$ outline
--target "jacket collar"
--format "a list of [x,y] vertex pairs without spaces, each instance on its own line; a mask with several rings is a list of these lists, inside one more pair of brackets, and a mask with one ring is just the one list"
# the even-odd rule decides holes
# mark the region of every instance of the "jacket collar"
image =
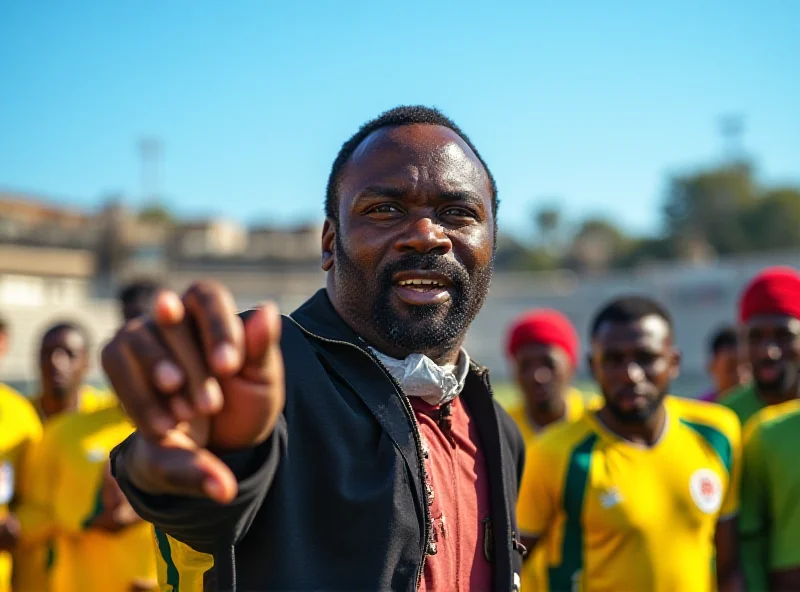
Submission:
[[364,340],[347,325],[332,305],[326,289],[322,288],[289,316],[307,331],[319,337],[335,341],[343,341],[362,348],[366,347]]

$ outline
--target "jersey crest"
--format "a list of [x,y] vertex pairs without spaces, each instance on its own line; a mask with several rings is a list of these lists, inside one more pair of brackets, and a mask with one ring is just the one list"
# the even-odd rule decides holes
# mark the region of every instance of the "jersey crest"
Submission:
[[721,479],[715,472],[709,469],[704,468],[696,471],[691,475],[689,486],[691,495],[698,508],[703,512],[707,514],[713,514],[717,512],[721,506],[723,497],[723,488]]

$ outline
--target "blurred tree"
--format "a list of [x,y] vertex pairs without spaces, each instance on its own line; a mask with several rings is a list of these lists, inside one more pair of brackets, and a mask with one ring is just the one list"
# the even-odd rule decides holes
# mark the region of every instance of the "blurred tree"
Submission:
[[143,222],[163,224],[171,224],[173,221],[173,217],[167,207],[160,203],[155,202],[147,205],[140,210],[138,214],[138,219]]
[[800,189],[796,188],[785,187],[768,191],[751,207],[741,212],[742,225],[748,237],[750,250],[767,250],[800,247]]
[[737,164],[685,176],[674,177],[670,182],[663,211],[666,232],[671,244],[671,251],[678,256],[684,255],[689,247],[695,251],[698,244],[704,242],[717,253],[724,255],[744,252],[749,249],[749,238],[744,226],[744,220],[741,214],[755,205],[758,191],[753,176],[752,168],[747,164]]
[[566,263],[568,267],[579,270],[599,271],[615,267],[628,256],[631,250],[635,245],[634,241],[612,222],[602,218],[590,218],[583,222],[575,236]]
[[497,250],[495,256],[495,265],[497,269],[520,271],[545,271],[559,268],[559,260],[540,247],[532,247],[506,234],[499,234]]
[[534,220],[538,235],[536,238],[538,242],[547,248],[553,248],[559,242],[562,218],[560,210],[555,206],[545,206],[535,212],[534,216]]

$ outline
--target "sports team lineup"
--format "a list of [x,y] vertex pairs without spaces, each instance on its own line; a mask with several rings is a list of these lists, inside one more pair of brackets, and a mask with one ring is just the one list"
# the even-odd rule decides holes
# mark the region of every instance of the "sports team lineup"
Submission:
[[[589,332],[580,335],[562,310],[532,307],[507,327],[503,350],[512,368],[520,403],[504,407],[493,394],[491,372],[463,346],[467,332],[489,293],[495,261],[498,206],[497,185],[489,165],[464,131],[435,107],[399,106],[367,122],[340,146],[328,178],[320,252],[324,283],[295,310],[280,310],[270,301],[242,312],[225,284],[199,277],[181,294],[148,279],[132,281],[118,292],[122,323],[97,360],[90,359],[92,335],[76,322],[53,323],[38,339],[39,395],[29,399],[0,383],[0,592],[297,591],[313,590],[679,592],[800,590],[800,419],[800,271],[786,266],[765,267],[745,284],[728,322],[704,343],[713,387],[705,393],[672,392],[682,364],[672,314],[662,303],[633,289],[596,301]],[[101,365],[108,388],[87,385],[90,364]],[[574,377],[582,362],[591,370],[592,385],[578,387]]]

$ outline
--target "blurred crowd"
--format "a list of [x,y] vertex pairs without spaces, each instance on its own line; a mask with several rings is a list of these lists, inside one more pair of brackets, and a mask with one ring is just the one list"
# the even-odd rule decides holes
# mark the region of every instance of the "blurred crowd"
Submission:
[[[671,393],[670,386],[680,372],[680,354],[674,346],[674,329],[669,311],[652,299],[626,294],[599,308],[587,340],[582,340],[569,320],[557,310],[531,310],[509,326],[505,348],[521,397],[509,411],[526,441],[527,459],[517,512],[522,541],[528,548],[521,590],[565,589],[575,583],[559,581],[558,567],[577,546],[592,561],[604,561],[631,572],[654,562],[637,560],[637,555],[658,549],[660,562],[678,562],[697,579],[707,577],[710,562],[718,576],[730,573],[731,589],[768,590],[796,589],[800,582],[800,466],[793,461],[793,446],[800,433],[800,401],[797,397],[800,362],[800,274],[789,268],[769,268],[753,279],[740,296],[739,317],[707,338],[709,390],[699,393]],[[0,383],[0,592],[154,590],[166,581],[170,549],[160,549],[151,526],[136,515],[109,472],[108,453],[134,430],[113,393],[87,385],[90,337],[80,325],[66,321],[51,325],[39,340],[39,393],[30,400]],[[160,286],[147,280],[128,285],[118,296],[123,321],[137,323],[150,308]],[[608,509],[623,508],[628,520],[641,522],[645,543],[632,544],[625,521],[609,524]],[[582,355],[587,358],[598,394],[577,390],[572,380]],[[586,480],[596,454],[603,454],[604,471],[615,477],[603,487],[603,478]],[[8,327],[0,320],[0,359],[8,347]],[[674,474],[677,455],[690,472]],[[689,470],[697,459],[714,469]],[[658,581],[657,573],[641,574],[640,581]],[[571,523],[572,507],[584,519]],[[646,516],[657,515],[660,523],[656,529]],[[641,426],[661,424],[656,433]]]

